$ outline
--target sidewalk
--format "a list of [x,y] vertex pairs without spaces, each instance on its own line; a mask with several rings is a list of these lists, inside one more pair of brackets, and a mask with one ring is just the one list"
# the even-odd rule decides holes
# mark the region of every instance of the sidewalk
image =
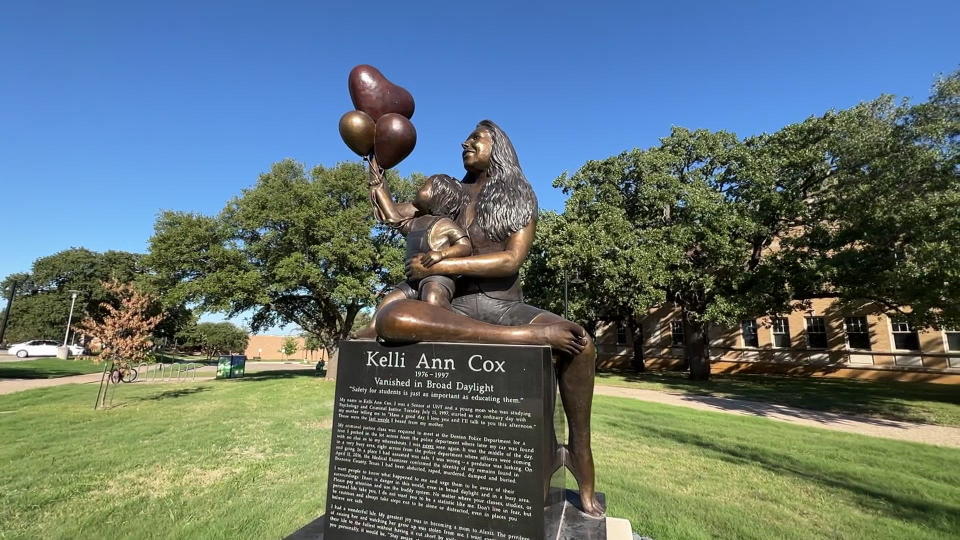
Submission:
[[921,424],[809,410],[768,403],[698,395],[669,393],[650,390],[597,385],[594,394],[634,399],[701,410],[758,417],[800,425],[877,437],[951,447],[960,448],[960,428]]
[[78,375],[65,377],[44,379],[0,379],[0,395],[39,388],[57,386],[66,384],[91,383],[99,383],[102,377],[102,373],[91,373],[93,374]]

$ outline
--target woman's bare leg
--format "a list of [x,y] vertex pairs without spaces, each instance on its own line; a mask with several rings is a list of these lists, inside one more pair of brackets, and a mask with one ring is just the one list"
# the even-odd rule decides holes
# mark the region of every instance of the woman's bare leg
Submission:
[[383,299],[378,305],[371,320],[370,324],[354,332],[351,337],[357,339],[377,339],[377,333],[375,328],[376,314],[385,306],[398,300],[405,299],[406,295],[401,291],[396,288],[385,295]]
[[428,303],[409,300],[394,301],[377,311],[376,326],[379,336],[387,340],[404,341],[439,341],[550,345],[558,358],[557,370],[560,393],[569,428],[568,450],[571,458],[569,466],[579,485],[583,510],[590,515],[600,517],[604,511],[595,497],[595,474],[590,437],[590,419],[593,395],[596,351],[592,342],[582,327],[549,312],[541,313],[529,325],[515,326],[503,326],[484,323]]
[[[578,484],[584,512],[596,517],[602,516],[604,511],[595,496],[595,471],[591,443],[591,417],[596,359],[596,352],[593,342],[588,338],[588,342],[579,354],[573,355],[562,353],[555,353],[559,391],[568,423],[568,448],[570,460],[569,467]],[[531,325],[553,324],[559,321],[568,322],[561,317],[545,311],[532,320]]]
[[378,310],[375,319],[376,331],[381,338],[394,341],[444,341],[474,343],[479,342],[512,344],[550,345],[553,349],[576,355],[582,352],[587,342],[587,337],[580,326],[564,320],[544,324],[517,326],[504,326],[485,323],[425,302],[410,300],[398,300]]

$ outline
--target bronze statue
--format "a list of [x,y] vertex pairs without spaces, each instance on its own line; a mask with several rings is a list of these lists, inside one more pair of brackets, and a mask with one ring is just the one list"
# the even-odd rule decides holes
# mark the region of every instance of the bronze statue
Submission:
[[[460,184],[466,193],[466,202],[453,219],[467,233],[473,252],[467,256],[452,254],[437,257],[429,252],[411,253],[409,246],[405,269],[408,279],[423,283],[435,276],[458,276],[454,294],[449,303],[417,301],[410,293],[392,292],[378,307],[373,324],[356,337],[378,337],[391,341],[437,341],[548,345],[553,349],[562,403],[569,424],[568,465],[579,485],[583,509],[587,514],[598,517],[604,513],[595,495],[595,476],[590,437],[590,419],[593,394],[596,352],[592,341],[582,327],[557,315],[524,303],[518,273],[531,247],[536,230],[537,200],[519,165],[515,150],[507,135],[493,122],[484,119],[462,144],[462,158],[466,173]],[[426,194],[420,204],[404,203],[394,204],[382,178],[383,172],[373,158],[370,163],[371,198],[378,219],[394,227],[411,229],[412,222],[426,215]]]

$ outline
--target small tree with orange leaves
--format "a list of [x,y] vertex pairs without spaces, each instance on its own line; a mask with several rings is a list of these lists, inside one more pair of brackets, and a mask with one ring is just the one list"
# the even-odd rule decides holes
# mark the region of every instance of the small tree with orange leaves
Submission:
[[162,315],[150,316],[148,314],[155,299],[150,295],[139,290],[131,283],[122,283],[115,280],[103,282],[104,289],[118,300],[117,305],[106,302],[100,304],[106,315],[99,321],[88,316],[75,327],[77,331],[87,336],[98,339],[102,345],[101,359],[114,361],[124,367],[131,362],[143,360],[151,346],[152,331],[162,320]]

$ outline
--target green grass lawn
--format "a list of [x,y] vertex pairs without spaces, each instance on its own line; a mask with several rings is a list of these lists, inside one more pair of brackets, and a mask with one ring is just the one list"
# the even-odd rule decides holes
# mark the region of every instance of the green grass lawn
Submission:
[[[118,385],[113,409],[93,412],[95,385],[71,385],[0,396],[0,534],[0,538],[280,538],[323,513],[332,406],[333,384],[308,375],[309,370],[298,373],[274,372],[233,380],[175,385]],[[954,538],[960,527],[960,450],[878,439],[795,426],[763,419],[697,411],[626,399],[597,397],[594,408],[594,441],[600,490],[606,492],[611,516],[630,518],[635,530],[659,540],[710,538],[851,538]]]
[[689,381],[684,373],[673,372],[623,373],[597,373],[597,384],[682,393],[716,396],[766,402],[808,409],[889,419],[960,427],[960,386],[928,383],[866,381],[812,377],[791,377],[772,375],[712,375],[709,381]]
[[82,358],[66,360],[54,358],[38,358],[40,359],[15,362],[0,362],[0,378],[44,379],[101,372],[104,368],[104,363],[95,363],[91,360]]

